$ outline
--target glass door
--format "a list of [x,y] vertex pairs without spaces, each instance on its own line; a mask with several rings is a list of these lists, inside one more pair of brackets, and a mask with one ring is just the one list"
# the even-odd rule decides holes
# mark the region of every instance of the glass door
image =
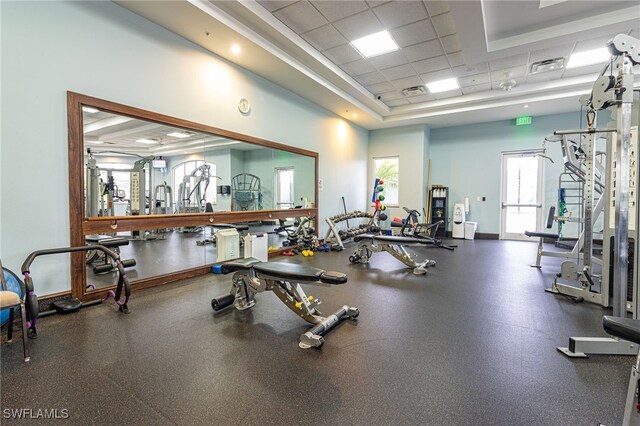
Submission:
[[538,231],[542,223],[543,170],[543,159],[534,152],[523,152],[521,153],[503,153],[502,166],[501,223],[500,239],[519,240],[531,240],[524,235],[524,231]]

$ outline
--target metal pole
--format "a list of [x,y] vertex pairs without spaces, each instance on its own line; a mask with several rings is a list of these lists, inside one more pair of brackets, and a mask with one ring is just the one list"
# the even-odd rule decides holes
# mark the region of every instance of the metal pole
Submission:
[[[583,244],[583,270],[589,274],[591,273],[592,246],[593,238],[593,225],[592,221],[593,211],[593,198],[595,174],[594,161],[595,163],[595,139],[593,133],[589,133],[587,137],[586,155],[585,162],[584,203],[584,210],[583,237],[584,235]],[[589,284],[583,283],[584,287]],[[595,124],[595,116],[594,121]]]
[[[617,90],[615,99],[619,101],[617,112],[616,155],[615,184],[615,211],[616,225],[614,237],[616,243],[614,248],[613,295],[613,316],[626,316],[626,312],[628,273],[628,204],[630,169],[630,135],[632,102],[623,102],[624,92]],[[622,64],[619,71],[619,77],[626,74],[631,74],[632,68],[631,61],[625,56],[621,56]]]

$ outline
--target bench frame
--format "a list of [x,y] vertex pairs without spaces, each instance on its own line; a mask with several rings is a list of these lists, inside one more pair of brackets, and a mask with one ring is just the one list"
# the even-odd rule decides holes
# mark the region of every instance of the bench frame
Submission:
[[370,258],[373,253],[386,252],[404,264],[412,268],[415,275],[426,275],[428,267],[435,266],[436,262],[434,260],[426,259],[419,261],[413,260],[418,256],[410,254],[406,251],[405,246],[419,246],[423,247],[427,246],[427,242],[415,238],[415,243],[411,242],[406,242],[406,237],[399,237],[398,243],[388,240],[393,237],[386,237],[385,241],[377,240],[375,235],[365,235],[360,237],[359,244],[354,254],[348,258],[351,263],[368,263]]

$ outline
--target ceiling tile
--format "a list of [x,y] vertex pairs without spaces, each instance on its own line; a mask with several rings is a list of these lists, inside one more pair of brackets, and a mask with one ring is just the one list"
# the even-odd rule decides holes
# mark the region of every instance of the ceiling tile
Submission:
[[386,79],[380,72],[376,71],[360,75],[354,78],[360,83],[365,86],[380,83],[386,81]]
[[572,51],[574,43],[564,45],[530,52],[529,64],[535,62],[562,57],[568,58]]
[[447,1],[443,1],[425,0],[424,3],[428,12],[430,16],[438,15],[449,11],[449,9]]
[[476,64],[469,65],[465,65],[454,67],[453,70],[455,76],[460,77],[477,74],[484,72],[488,72],[489,70],[488,63],[484,62]]
[[316,1],[311,2],[313,6],[317,9],[331,22],[333,22],[355,14],[369,8],[368,4],[363,0],[335,1]]
[[306,1],[300,1],[278,10],[272,14],[295,32],[299,34],[312,30],[326,24],[327,20],[309,3]]
[[431,58],[417,62],[412,63],[412,65],[418,74],[423,74],[431,72],[445,69],[449,69],[449,64],[445,56],[440,56]]
[[462,52],[456,52],[454,53],[447,54],[448,61],[451,66],[452,67],[456,67],[465,64],[465,60]]
[[462,77],[458,77],[458,82],[461,87],[467,87],[481,84],[490,83],[490,77],[489,73],[485,72],[485,73],[468,76]]
[[607,36],[605,36],[579,41],[576,46],[574,52],[579,52],[587,50],[596,49],[596,48],[605,47],[608,41],[612,39],[618,33],[614,33]]
[[264,0],[258,0],[258,3],[270,12],[273,12],[284,7],[289,5],[293,3],[298,0],[289,1],[279,0],[272,1]]
[[357,60],[363,58],[350,44],[346,44],[321,52],[326,56],[333,62],[338,65]]
[[409,77],[391,81],[391,83],[396,89],[401,90],[410,87],[416,86],[423,85],[423,83],[421,79],[416,75]]
[[[507,78],[512,79],[518,79],[526,76],[527,68],[525,64],[520,66],[503,69],[491,72],[491,79],[494,83],[496,81],[501,81]],[[504,75],[508,73],[508,77]]]
[[431,20],[436,31],[438,36],[442,37],[456,33],[456,29],[451,13],[446,13],[433,17]]
[[454,77],[453,72],[449,69],[442,70],[419,75],[425,83],[428,83],[445,79],[452,78]]
[[534,75],[528,75],[526,78],[526,84],[533,83],[546,82],[554,80],[557,80],[561,78],[563,73],[564,73],[564,69],[558,69],[560,70],[539,73]]
[[[492,90],[497,90],[501,91],[504,90],[500,88],[499,85],[502,80],[497,80],[499,81],[493,81],[492,84]],[[514,79],[516,82],[516,87],[520,87],[521,86],[524,84],[524,78],[514,78]]]
[[380,94],[381,100],[386,103],[388,101],[393,100],[402,99],[405,97],[398,91],[390,91],[392,92],[387,92]]
[[415,23],[411,24],[391,30],[390,32],[393,38],[400,47],[405,47],[426,41],[436,39],[437,37],[430,20],[423,20]]
[[372,8],[389,2],[391,0],[367,0],[367,4]]
[[489,61],[489,66],[491,71],[499,70],[513,67],[521,65],[527,64],[528,60],[528,53],[521,54],[499,59]]
[[601,63],[600,64],[596,64],[577,68],[565,69],[562,78],[565,78],[577,76],[598,73],[604,68],[605,64]]
[[469,95],[467,94],[482,92],[491,90],[491,84],[487,83],[485,84],[481,84],[473,86],[465,87],[464,86],[461,90],[464,95]]
[[413,1],[396,1],[373,8],[374,12],[387,29],[391,29],[427,18],[428,16],[425,7],[421,2]]
[[364,36],[372,34],[384,30],[383,26],[370,9],[336,22],[333,24],[350,42]]
[[410,102],[406,99],[402,98],[400,99],[398,99],[385,101],[385,104],[390,107],[394,107],[404,105],[408,105],[409,103]]
[[323,51],[349,42],[331,25],[326,25],[300,35],[303,38],[318,50]]
[[356,76],[375,71],[375,69],[368,61],[364,59],[360,59],[352,62],[346,63],[340,66],[345,72],[352,76]]
[[384,69],[406,64],[407,60],[403,54],[401,50],[396,51],[373,57],[368,58],[369,62],[379,69]]
[[461,44],[457,35],[458,34],[456,34],[440,38],[446,53],[451,53],[456,52],[462,50]]
[[452,90],[435,94],[435,99],[445,99],[458,96],[462,96],[463,93],[462,93],[461,89],[456,89]]
[[410,46],[402,49],[405,56],[410,62],[412,62],[433,57],[440,56],[444,54],[444,52],[440,43],[438,40],[433,40]]
[[367,86],[366,87],[371,93],[376,94],[382,94],[388,92],[395,92],[396,90],[393,85],[387,82],[386,82],[381,83]]
[[407,98],[406,98],[411,104],[415,104],[432,101],[435,100],[435,96],[432,94],[428,94],[424,95],[415,96]]
[[395,80],[415,75],[415,71],[409,64],[405,64],[400,66],[386,69],[381,72],[388,80]]

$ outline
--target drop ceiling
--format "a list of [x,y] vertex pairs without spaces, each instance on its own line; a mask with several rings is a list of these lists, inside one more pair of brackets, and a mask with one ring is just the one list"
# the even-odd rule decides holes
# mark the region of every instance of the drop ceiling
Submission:
[[[233,62],[284,87],[365,128],[373,129],[422,123],[437,127],[511,118],[522,113],[540,115],[579,110],[578,97],[589,90],[603,64],[531,74],[531,64],[556,57],[567,60],[571,53],[603,46],[614,34],[625,33],[640,39],[640,4],[636,1],[450,1],[307,1],[212,1],[192,0],[176,2],[126,1],[117,3]],[[349,41],[382,30],[388,30],[399,46],[397,51],[365,59],[350,45]],[[403,89],[446,78],[456,78],[461,88],[442,93],[404,96]],[[231,43],[240,43],[243,53],[235,57],[230,50]],[[502,90],[506,82],[511,90]]]

